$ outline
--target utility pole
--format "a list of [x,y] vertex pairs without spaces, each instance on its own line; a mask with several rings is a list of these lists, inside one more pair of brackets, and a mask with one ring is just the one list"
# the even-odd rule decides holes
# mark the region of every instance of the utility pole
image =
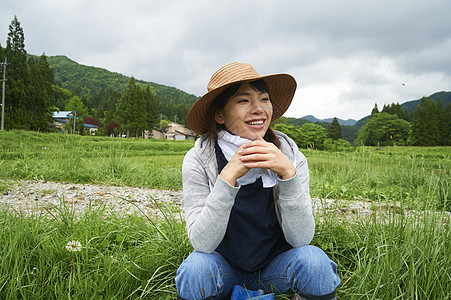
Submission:
[[73,134],[75,134],[75,129],[76,115],[76,109],[74,112],[74,119],[73,130]]
[[2,95],[1,112],[1,126],[0,130],[4,130],[4,117],[5,99],[5,88],[6,76],[6,72],[7,58],[5,55],[5,59],[4,63],[0,63],[0,65],[3,65],[3,79],[1,80],[2,82]]

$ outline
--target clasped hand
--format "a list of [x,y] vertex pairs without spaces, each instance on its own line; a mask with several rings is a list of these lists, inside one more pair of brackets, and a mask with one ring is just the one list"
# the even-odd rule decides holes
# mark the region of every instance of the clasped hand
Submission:
[[291,178],[296,174],[296,170],[294,166],[291,162],[274,144],[267,142],[260,137],[259,139],[243,144],[237,151],[222,171],[220,175],[222,179],[232,185],[236,185],[236,180],[244,175],[252,168],[267,168],[275,173],[283,179],[287,179]]

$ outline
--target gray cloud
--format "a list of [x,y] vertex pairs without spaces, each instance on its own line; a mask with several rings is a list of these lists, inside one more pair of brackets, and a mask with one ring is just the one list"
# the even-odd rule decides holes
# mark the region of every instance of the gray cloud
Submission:
[[81,63],[101,67],[141,79],[173,86],[197,95],[205,93],[208,79],[218,67],[231,61],[249,62],[262,74],[285,72],[294,75],[300,84],[295,99],[287,115],[295,117],[311,114],[320,117],[360,118],[368,114],[377,100],[381,103],[402,102],[443,90],[451,90],[451,19],[448,15],[451,10],[451,2],[445,0],[371,1],[298,1],[276,0],[211,2],[206,0],[179,1],[175,0],[168,1],[122,0],[110,1],[4,0],[0,13],[0,41],[5,44],[9,23],[16,13],[25,31],[27,52],[35,54],[65,55]]

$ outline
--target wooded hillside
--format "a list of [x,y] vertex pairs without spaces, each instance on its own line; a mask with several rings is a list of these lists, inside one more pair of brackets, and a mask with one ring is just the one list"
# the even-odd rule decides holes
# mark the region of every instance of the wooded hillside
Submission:
[[[448,103],[451,103],[451,92],[440,91],[429,96],[424,96],[428,98],[429,98],[437,103],[440,99],[444,110],[447,107]],[[420,106],[422,99],[421,97],[421,99],[409,101],[405,102],[400,105],[402,109],[403,109],[407,110],[408,114],[416,110],[419,104]]]
[[[48,63],[53,70],[55,83],[66,89],[70,90],[82,98],[87,103],[91,103],[93,108],[104,106],[97,102],[102,101],[99,96],[106,93],[117,92],[122,93],[128,85],[130,77],[101,68],[82,65],[64,56],[48,57]],[[143,86],[149,85],[150,89],[157,97],[159,105],[159,112],[172,120],[184,124],[186,115],[192,105],[199,97],[187,93],[176,88],[136,79],[136,84]],[[101,117],[99,113],[96,117]]]

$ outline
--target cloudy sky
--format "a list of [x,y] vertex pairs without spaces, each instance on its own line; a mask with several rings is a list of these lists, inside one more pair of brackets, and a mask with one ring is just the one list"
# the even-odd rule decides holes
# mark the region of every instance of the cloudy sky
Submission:
[[440,91],[451,91],[451,1],[447,0],[354,0],[305,1],[301,0],[231,0],[227,1],[187,0],[3,0],[0,6],[0,43],[5,46],[11,20],[17,15],[25,34],[25,49],[29,54],[64,55],[82,64],[100,67],[140,79],[176,87],[186,92],[200,96],[206,92],[206,85],[214,71],[223,65],[233,61],[248,62],[262,75],[277,73],[289,73],[297,79],[298,87],[293,103],[285,116],[298,118],[310,114],[318,118],[334,117],[359,119],[369,114],[376,102],[381,109],[384,104],[413,100]]

